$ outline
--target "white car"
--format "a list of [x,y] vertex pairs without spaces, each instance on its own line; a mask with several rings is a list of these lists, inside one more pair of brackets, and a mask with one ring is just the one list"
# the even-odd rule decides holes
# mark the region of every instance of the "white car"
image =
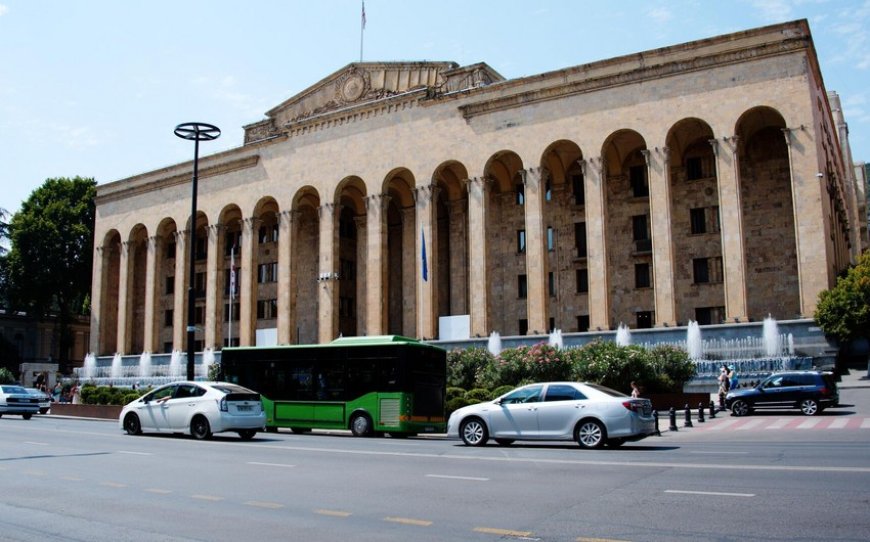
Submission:
[[0,386],[0,417],[5,414],[21,415],[25,420],[29,420],[33,414],[39,413],[39,399],[31,395],[22,386],[5,384]]
[[242,439],[249,440],[259,431],[264,429],[266,418],[258,393],[238,385],[224,382],[202,382],[182,381],[163,385],[126,405],[120,413],[119,422],[120,428],[132,436],[145,432],[190,434],[197,439],[209,439],[213,433],[228,432],[237,432]]
[[655,421],[650,400],[633,398],[622,393],[597,384],[569,382],[532,383],[516,389],[492,401],[467,406],[454,411],[448,419],[447,437],[460,438],[468,446],[483,446],[491,436],[500,445],[509,445],[518,440],[574,440],[583,448],[597,448],[603,445],[618,446],[627,441],[639,440],[655,433]]

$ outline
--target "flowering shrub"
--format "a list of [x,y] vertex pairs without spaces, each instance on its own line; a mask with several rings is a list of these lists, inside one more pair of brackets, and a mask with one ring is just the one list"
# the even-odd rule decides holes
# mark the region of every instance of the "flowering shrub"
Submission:
[[456,349],[448,352],[447,357],[447,386],[458,387],[465,389],[470,389],[476,387],[479,382],[481,372],[488,366],[492,365],[495,359],[489,351],[485,348],[478,347],[465,350]]

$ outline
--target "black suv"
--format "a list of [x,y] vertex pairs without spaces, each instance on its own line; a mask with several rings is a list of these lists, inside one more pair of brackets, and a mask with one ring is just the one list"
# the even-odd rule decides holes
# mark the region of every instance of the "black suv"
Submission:
[[755,408],[798,409],[807,416],[819,414],[825,408],[838,405],[839,395],[834,375],[829,372],[807,371],[778,372],[766,378],[757,387],[732,391],[727,394],[725,401],[726,407],[736,416],[749,415]]

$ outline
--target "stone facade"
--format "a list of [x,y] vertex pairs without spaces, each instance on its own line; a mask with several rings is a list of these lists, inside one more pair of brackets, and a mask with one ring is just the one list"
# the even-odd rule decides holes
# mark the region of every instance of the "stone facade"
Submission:
[[[272,333],[280,344],[326,342],[340,335],[394,333],[430,339],[438,336],[440,316],[470,314],[472,336],[536,334],[555,328],[568,332],[616,328],[621,322],[635,328],[757,320],[770,314],[780,319],[812,316],[817,298],[867,245],[866,195],[852,165],[844,119],[836,95],[825,90],[807,21],[795,21],[511,80],[484,64],[461,67],[451,62],[353,63],[267,112],[267,119],[246,126],[243,147],[200,158],[196,247],[197,349],[253,344]],[[191,162],[98,186],[90,350],[100,354],[185,350]],[[239,290],[230,313],[229,268],[237,269]]]

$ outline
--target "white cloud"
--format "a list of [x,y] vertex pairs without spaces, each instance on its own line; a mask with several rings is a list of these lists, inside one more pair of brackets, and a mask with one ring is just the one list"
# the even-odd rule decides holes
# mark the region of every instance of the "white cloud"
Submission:
[[2,4],[0,4],[0,16],[2,16],[8,13],[8,8],[6,5]]
[[752,5],[761,12],[762,18],[771,22],[781,22],[793,19],[791,2],[787,0],[752,0]]
[[647,15],[654,21],[659,24],[664,24],[668,22],[673,19],[673,13],[668,8],[661,6],[651,8],[647,11]]

